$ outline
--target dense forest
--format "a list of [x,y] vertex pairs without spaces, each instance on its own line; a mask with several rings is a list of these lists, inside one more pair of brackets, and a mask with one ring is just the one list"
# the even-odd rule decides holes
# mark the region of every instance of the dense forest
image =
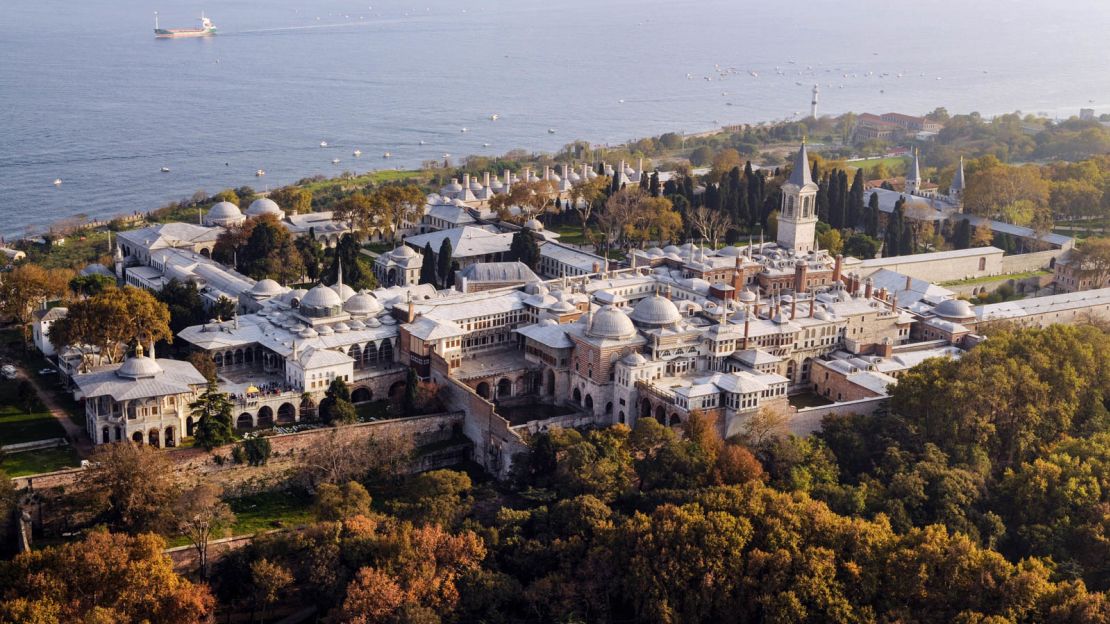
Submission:
[[[139,621],[153,613],[159,622],[199,622],[218,608],[256,621],[309,606],[328,622],[971,622],[1110,622],[1110,540],[1107,536],[1110,501],[1110,335],[1093,324],[1032,329],[991,328],[989,339],[959,360],[930,359],[900,378],[887,410],[873,415],[829,418],[815,438],[779,437],[768,423],[755,418],[741,437],[722,441],[708,417],[694,416],[682,432],[642,418],[633,429],[553,430],[533,437],[508,484],[491,482],[476,473],[442,470],[401,478],[381,459],[404,449],[329,448],[334,455],[356,459],[289,482],[314,497],[313,522],[301,528],[270,533],[213,564],[207,579],[190,581],[173,574],[160,551],[165,514],[153,501],[166,482],[128,483],[126,475],[154,469],[120,471],[113,482],[114,498],[77,498],[98,513],[85,540],[44,548],[0,564],[0,622]],[[132,463],[158,454],[136,451]]]

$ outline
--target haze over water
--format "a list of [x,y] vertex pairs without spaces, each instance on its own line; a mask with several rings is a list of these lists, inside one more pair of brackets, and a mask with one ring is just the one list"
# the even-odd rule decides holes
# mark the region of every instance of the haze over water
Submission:
[[[1067,118],[1083,106],[1110,113],[1109,3],[1098,0],[1071,2],[1065,11],[1044,2],[893,1],[848,3],[819,0],[754,3],[735,0],[564,0],[560,2],[471,0],[188,1],[180,0],[7,0],[0,39],[0,232],[10,237],[69,215],[107,216],[158,207],[167,201],[245,184],[263,190],[316,174],[416,166],[426,159],[506,152],[510,149],[553,150],[575,139],[609,143],[670,131],[700,132],[723,124],[772,120],[807,114],[811,86],[821,83],[820,113],[855,111],[924,113],[941,104],[953,112],[1043,112]],[[216,38],[156,41],[152,34],[154,10],[160,11],[162,27],[194,27],[203,8],[221,30]],[[714,65],[738,71],[720,81]]]

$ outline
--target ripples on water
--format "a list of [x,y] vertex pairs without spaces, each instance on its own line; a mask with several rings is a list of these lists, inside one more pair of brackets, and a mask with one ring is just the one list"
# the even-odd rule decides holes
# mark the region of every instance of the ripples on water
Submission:
[[[1066,12],[1046,13],[1042,2],[873,2],[848,12],[839,1],[791,0],[786,2],[571,0],[561,2],[468,0],[268,2],[233,0],[208,9],[222,34],[210,39],[154,40],[151,3],[134,0],[15,0],[5,5],[6,24],[0,38],[0,184],[4,215],[0,231],[10,236],[75,213],[102,216],[154,208],[170,200],[244,184],[265,189],[311,175],[387,167],[410,167],[445,154],[501,153],[513,148],[553,150],[577,138],[609,143],[669,131],[698,131],[729,123],[779,119],[808,111],[809,88],[820,81],[822,112],[894,110],[921,113],[941,104],[956,112],[1044,111],[1066,116],[1091,103],[1101,112],[1110,111],[1110,76],[1103,66],[1110,50],[1098,30],[1110,15],[1105,2],[1074,2]],[[162,26],[192,26],[200,6],[176,1],[160,8]],[[714,66],[737,69],[721,82]]]

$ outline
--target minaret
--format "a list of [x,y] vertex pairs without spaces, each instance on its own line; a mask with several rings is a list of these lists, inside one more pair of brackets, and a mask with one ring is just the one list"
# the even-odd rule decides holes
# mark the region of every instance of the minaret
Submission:
[[912,195],[917,194],[921,183],[921,179],[919,161],[919,150],[915,148],[911,167],[907,174],[905,182],[905,193]]
[[337,259],[337,276],[336,289],[340,294],[341,297],[342,295],[341,293],[343,284],[342,271],[342,263],[341,259]]
[[814,249],[817,218],[815,210],[815,202],[818,185],[813,182],[806,145],[804,140],[797,154],[789,180],[782,187],[782,200],[778,222],[777,244],[781,247],[799,254],[808,253]]
[[955,173],[949,189],[949,198],[959,204],[962,204],[962,194],[965,188],[964,163],[963,157],[961,155],[958,167]]
[[812,90],[811,111],[810,117],[817,118],[818,104],[819,85],[815,83]]
[[117,280],[122,283],[124,276],[124,258],[120,247],[117,240],[114,256],[114,263]]

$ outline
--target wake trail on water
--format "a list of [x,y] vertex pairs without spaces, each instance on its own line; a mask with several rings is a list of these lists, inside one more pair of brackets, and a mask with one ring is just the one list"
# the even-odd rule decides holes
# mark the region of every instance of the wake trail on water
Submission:
[[236,31],[220,32],[220,37],[248,34],[258,34],[278,32],[308,30],[321,29],[363,27],[382,25],[392,22],[396,23],[403,20],[392,19],[387,20],[377,20],[357,21],[323,24],[312,24],[308,25],[242,30]]

